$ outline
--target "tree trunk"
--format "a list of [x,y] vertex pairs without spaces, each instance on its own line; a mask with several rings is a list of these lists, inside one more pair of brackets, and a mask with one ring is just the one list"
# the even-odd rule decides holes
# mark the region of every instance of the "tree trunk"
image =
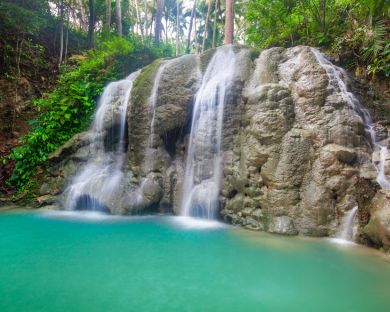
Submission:
[[90,49],[94,47],[94,25],[95,21],[94,6],[94,0],[89,0],[89,16],[88,35],[88,48]]
[[145,35],[147,38],[148,34],[148,26],[149,28],[148,24],[149,24],[148,20],[148,16],[147,1],[146,0],[142,1],[144,2],[144,6],[145,20]]
[[138,0],[134,0],[135,2],[136,13],[137,17],[137,21],[140,29],[141,35],[142,43],[144,43],[144,33],[143,26],[141,22],[139,10],[138,4]]
[[19,36],[17,39],[16,53],[16,57],[17,77],[15,81],[16,82],[15,87],[15,104],[13,108],[12,116],[11,131],[11,137],[14,137],[16,118],[18,102],[18,83],[21,77],[20,63],[21,61],[22,49],[24,41],[24,33],[21,40],[19,45]]
[[168,16],[166,16],[165,19],[165,41],[168,45]]
[[195,11],[194,22],[194,38],[195,54],[199,53],[198,52],[198,48],[197,27],[197,16]]
[[233,2],[233,0],[226,0],[226,4],[225,23],[225,31],[224,44],[233,44],[234,21]]
[[208,30],[207,32],[209,18],[211,10],[211,0],[208,0],[208,9],[205,22],[204,32],[203,37],[202,48],[201,52],[203,53],[205,49],[206,36],[208,36]]
[[86,31],[88,30],[88,26],[86,20],[87,20],[86,18],[84,4],[83,0],[76,0],[77,6],[79,10],[80,15],[79,16],[80,22],[80,26],[82,30]]
[[195,17],[196,4],[196,0],[194,0],[194,3],[191,15],[190,23],[189,27],[188,36],[187,45],[186,49],[188,53],[189,52],[191,39],[192,30],[194,15]]
[[179,11],[180,5],[179,0],[176,0],[176,6],[177,12],[176,19],[176,56],[180,55],[179,54],[179,18],[180,16]]
[[107,30],[110,31],[111,19],[111,0],[106,0],[106,20],[105,22]]
[[[129,0],[123,0],[122,13],[122,21],[124,20],[128,20],[130,15],[129,13],[129,9],[130,5],[129,4]],[[129,29],[130,28],[126,27],[125,28],[125,29],[122,29],[124,35],[128,35],[129,33]],[[126,23],[125,23],[125,26],[128,24]],[[123,28],[123,24],[122,27]]]
[[62,63],[64,46],[64,5],[63,0],[61,0],[60,3],[60,50],[58,66],[59,68]]
[[153,15],[152,17],[149,29],[149,40],[152,40],[152,33],[154,22],[154,18],[155,18]]
[[68,51],[69,32],[69,9],[68,7],[67,13],[67,17],[66,32],[65,45],[64,60],[64,64],[66,64]]
[[217,14],[219,6],[218,0],[215,0],[214,17],[213,31],[212,44],[212,48],[215,48],[216,46],[216,34],[217,18]]
[[116,0],[116,13],[117,31],[119,36],[122,36],[122,25],[121,8],[121,2],[120,0]]
[[156,9],[155,28],[155,36],[154,40],[155,44],[159,44],[160,43],[161,33],[161,25],[163,6],[163,0],[157,0],[156,3]]
[[320,0],[321,14],[321,28],[324,35],[326,32],[326,0]]

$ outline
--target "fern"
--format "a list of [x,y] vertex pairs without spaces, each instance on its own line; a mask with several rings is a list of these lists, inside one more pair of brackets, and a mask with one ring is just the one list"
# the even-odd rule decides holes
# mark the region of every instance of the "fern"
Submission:
[[364,60],[368,62],[372,62],[380,53],[384,48],[386,41],[386,36],[388,31],[387,27],[384,22],[380,19],[373,28],[366,32],[367,37],[363,48],[362,49],[362,55]]

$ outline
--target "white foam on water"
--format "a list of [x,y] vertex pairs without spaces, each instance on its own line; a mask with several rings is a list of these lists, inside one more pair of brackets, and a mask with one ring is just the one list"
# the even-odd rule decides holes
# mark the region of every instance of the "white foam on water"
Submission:
[[130,216],[112,215],[97,211],[77,211],[61,210],[56,211],[49,211],[41,213],[37,216],[51,219],[55,219],[73,221],[79,221],[95,223],[106,222],[119,222],[119,223],[123,222],[140,221],[153,218],[155,217],[151,216]]
[[333,243],[340,245],[344,245],[349,246],[347,245],[354,246],[352,245],[356,246],[359,245],[354,242],[353,241],[340,238],[328,238],[327,240]]
[[225,228],[228,226],[226,224],[219,222],[215,220],[197,218],[186,216],[174,216],[169,218],[169,221],[175,226],[177,226],[183,229],[197,229],[201,230],[220,229]]

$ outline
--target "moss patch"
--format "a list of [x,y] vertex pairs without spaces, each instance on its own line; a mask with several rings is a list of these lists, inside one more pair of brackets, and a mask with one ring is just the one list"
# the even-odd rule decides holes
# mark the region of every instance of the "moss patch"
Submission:
[[148,139],[149,117],[149,113],[148,100],[150,96],[157,70],[163,60],[162,59],[158,59],[151,64],[144,68],[135,81],[133,86],[131,99],[132,103],[128,114],[129,136],[130,147],[129,154],[129,164],[134,174],[137,175],[141,173],[141,166],[144,160]]

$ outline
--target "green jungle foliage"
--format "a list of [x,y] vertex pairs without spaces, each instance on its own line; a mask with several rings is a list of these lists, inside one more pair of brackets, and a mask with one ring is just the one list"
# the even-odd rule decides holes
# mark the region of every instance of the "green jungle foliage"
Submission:
[[[51,14],[48,1],[44,0],[34,0],[30,1],[18,0],[0,0],[0,74],[8,79],[15,79],[19,74],[38,82],[42,74],[56,69],[60,37],[59,32],[60,18]],[[67,46],[69,54],[79,53],[87,47],[87,35],[79,29],[65,26],[64,32],[68,35],[68,44]]]
[[249,0],[245,16],[248,26],[246,33],[248,42],[253,45],[263,48],[275,46],[283,46],[287,47],[302,44],[317,46],[322,46],[350,60],[350,65],[355,66],[364,65],[370,75],[383,74],[390,77],[390,19],[390,0],[271,0]]
[[156,57],[169,56],[172,52],[169,46],[154,47],[142,45],[139,36],[122,38],[116,37],[101,42],[95,50],[90,50],[83,56],[74,57],[72,61],[77,64],[62,69],[64,73],[60,75],[56,89],[52,92],[39,99],[34,103],[40,110],[37,120],[31,121],[33,129],[30,133],[23,137],[21,141],[22,145],[14,148],[8,159],[16,159],[15,168],[9,181],[22,191],[33,175],[38,165],[45,161],[47,156],[77,133],[87,128],[91,121],[92,115],[95,109],[96,100],[107,83],[121,78],[153,61]]

